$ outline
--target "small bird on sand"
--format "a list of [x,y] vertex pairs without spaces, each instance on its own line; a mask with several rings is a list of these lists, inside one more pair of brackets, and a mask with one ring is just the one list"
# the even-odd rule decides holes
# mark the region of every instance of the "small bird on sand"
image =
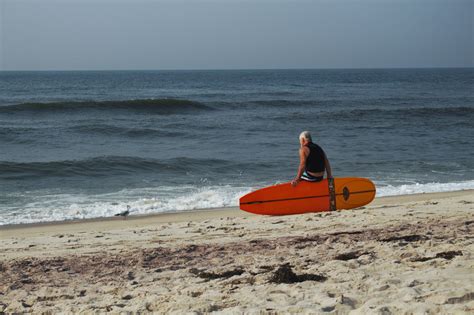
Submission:
[[130,208],[131,208],[128,204],[127,206],[127,210],[124,211],[120,213],[114,215],[116,216],[120,216],[124,217],[125,220],[126,218],[130,213]]

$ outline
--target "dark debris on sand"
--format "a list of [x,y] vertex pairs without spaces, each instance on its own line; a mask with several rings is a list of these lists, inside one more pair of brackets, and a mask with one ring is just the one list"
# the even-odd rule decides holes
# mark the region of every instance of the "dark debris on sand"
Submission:
[[244,273],[244,269],[238,268],[220,273],[207,272],[196,268],[190,268],[189,272],[201,278],[208,280],[212,280],[221,278],[225,278],[226,279],[231,277],[234,276],[240,275]]
[[349,260],[356,259],[363,255],[371,255],[374,253],[370,252],[352,251],[353,252],[344,253],[337,255],[336,255],[334,259],[337,260],[347,261]]
[[291,268],[291,267],[288,263],[280,266],[273,274],[269,280],[269,282],[276,283],[295,283],[307,281],[315,281],[322,282],[328,279],[325,276],[316,274],[303,274],[299,275],[295,274]]
[[463,255],[462,251],[447,251],[445,252],[441,252],[432,257],[423,257],[415,258],[411,261],[416,262],[423,262],[428,261],[433,259],[442,258],[447,260],[451,260],[456,256],[461,256]]
[[416,235],[395,236],[391,237],[382,239],[379,240],[383,242],[402,241],[409,242],[413,242],[425,240],[428,238],[426,236],[418,235],[414,234]]
[[474,292],[470,292],[460,297],[454,297],[450,298],[446,301],[446,305],[447,304],[466,303],[471,301],[474,300]]

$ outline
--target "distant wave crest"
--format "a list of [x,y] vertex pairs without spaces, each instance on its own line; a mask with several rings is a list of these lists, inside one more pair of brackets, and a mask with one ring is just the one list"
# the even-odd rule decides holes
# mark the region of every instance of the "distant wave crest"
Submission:
[[425,116],[444,115],[459,116],[470,115],[474,114],[474,107],[460,106],[452,107],[433,107],[403,108],[381,109],[355,109],[348,112],[352,115],[378,114],[404,114],[414,116]]
[[158,172],[163,173],[170,172],[177,175],[182,175],[188,172],[195,172],[199,173],[205,170],[211,170],[219,172],[219,170],[228,168],[241,169],[252,167],[258,167],[263,168],[271,166],[264,164],[255,164],[249,165],[242,163],[219,159],[189,158],[184,157],[164,160],[126,156],[102,156],[80,160],[68,160],[44,162],[24,162],[24,163],[5,161],[0,163],[0,179],[8,180],[41,176],[42,178],[49,177],[68,177],[72,176],[85,177],[97,177],[110,176],[124,174],[135,174],[138,172]]
[[213,108],[199,102],[183,99],[136,99],[132,100],[102,101],[76,101],[56,102],[34,103],[23,103],[14,105],[0,106],[0,113],[43,112],[83,111],[86,110],[126,110],[151,112],[161,114],[173,114],[187,111],[206,110],[210,110]]
[[152,137],[179,137],[185,134],[182,132],[162,130],[150,128],[140,128],[116,126],[103,124],[88,124],[86,125],[82,125],[74,126],[67,129],[75,132],[87,134],[107,135],[111,135],[124,136],[131,138]]

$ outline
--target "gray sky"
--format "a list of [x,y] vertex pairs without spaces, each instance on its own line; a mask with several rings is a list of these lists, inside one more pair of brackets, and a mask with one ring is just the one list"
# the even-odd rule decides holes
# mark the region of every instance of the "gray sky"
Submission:
[[0,70],[185,69],[328,68],[430,67],[473,67],[474,43],[473,32],[474,0],[324,0],[304,1],[258,0],[250,1],[224,0],[216,1],[182,0],[166,1],[122,0],[0,0]]

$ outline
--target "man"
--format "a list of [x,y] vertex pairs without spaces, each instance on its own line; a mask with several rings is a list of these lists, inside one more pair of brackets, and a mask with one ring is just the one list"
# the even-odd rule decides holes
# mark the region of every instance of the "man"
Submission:
[[299,135],[300,145],[299,154],[300,158],[300,162],[297,175],[291,183],[294,188],[302,180],[313,182],[318,182],[323,179],[325,171],[327,172],[327,177],[332,179],[332,174],[330,165],[325,153],[319,145],[312,143],[312,137],[308,131],[304,131]]

